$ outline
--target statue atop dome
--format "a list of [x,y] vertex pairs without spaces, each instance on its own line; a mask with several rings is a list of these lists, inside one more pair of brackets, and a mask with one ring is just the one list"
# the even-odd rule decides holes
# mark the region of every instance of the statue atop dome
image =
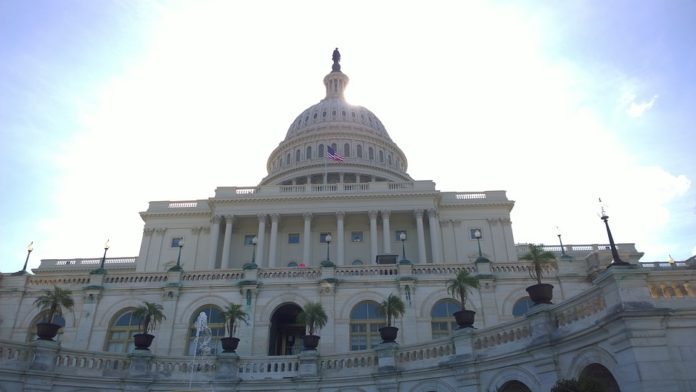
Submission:
[[333,63],[332,68],[332,72],[340,72],[341,70],[340,62],[341,58],[340,52],[339,51],[337,47],[333,52],[332,57]]

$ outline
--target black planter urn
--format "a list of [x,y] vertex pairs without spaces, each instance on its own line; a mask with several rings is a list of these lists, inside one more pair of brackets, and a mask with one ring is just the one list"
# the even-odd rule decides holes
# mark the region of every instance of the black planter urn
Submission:
[[554,286],[550,284],[543,284],[537,284],[527,287],[526,290],[528,293],[530,298],[535,305],[544,304],[552,304],[553,290]]
[[235,353],[236,350],[238,346],[240,339],[235,337],[226,337],[221,339],[222,346],[223,350],[223,353]]
[[454,313],[452,313],[460,329],[469,328],[473,328],[473,324],[475,320],[475,312],[470,310],[461,310]]
[[315,350],[318,346],[320,338],[320,336],[312,335],[304,335],[303,337],[302,335],[303,346],[303,350],[308,351]]
[[398,328],[396,327],[390,326],[386,326],[388,327],[383,327],[379,329],[380,334],[382,341],[382,343],[388,343],[395,342],[396,338],[397,338]]
[[138,350],[145,350],[149,351],[149,348],[153,341],[155,337],[154,335],[148,334],[139,333],[139,334],[133,334],[135,349]]
[[57,335],[58,331],[61,327],[60,325],[52,323],[44,322],[40,322],[36,324],[37,328],[37,332],[38,340],[54,341],[54,337]]

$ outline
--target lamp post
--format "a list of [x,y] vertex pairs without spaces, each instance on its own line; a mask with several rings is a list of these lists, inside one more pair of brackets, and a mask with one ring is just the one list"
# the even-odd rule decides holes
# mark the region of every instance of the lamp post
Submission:
[[480,242],[482,235],[481,231],[479,229],[475,229],[474,234],[475,239],[476,237],[478,248],[478,252],[479,256],[476,260],[476,262],[490,262],[487,258],[483,257]]
[[562,241],[561,237],[562,235],[560,230],[558,226],[556,226],[557,237],[558,237],[560,245],[561,251],[561,258],[571,258],[570,256],[565,253],[565,250]]
[[108,238],[104,245],[104,251],[103,256],[101,260],[100,267],[96,270],[92,271],[92,273],[97,274],[104,274],[106,273],[105,264],[105,260],[107,252],[110,247],[109,241]]
[[169,271],[181,271],[182,269],[180,262],[182,249],[184,245],[184,241],[183,238],[178,240],[178,249],[179,247],[178,253],[177,262],[175,266],[169,269]]
[[12,276],[18,276],[22,275],[27,274],[26,270],[31,252],[33,251],[33,240],[27,247],[27,254],[23,268],[23,269],[12,274]]
[[601,216],[600,218],[605,224],[610,245],[613,260],[611,264],[607,267],[618,266],[627,266],[632,264],[622,261],[620,258],[616,247],[614,241],[608,222],[608,217],[605,211],[604,205],[601,205],[602,202],[600,198],[599,200],[601,208]]
[[405,232],[401,232],[399,235],[399,240],[401,241],[402,245],[402,260],[399,262],[402,264],[408,264],[410,260],[406,259],[405,248],[405,241],[407,237]]
[[332,236],[329,234],[328,233],[325,237],[325,240],[327,244],[327,254],[326,261],[330,263],[330,244],[332,240]]

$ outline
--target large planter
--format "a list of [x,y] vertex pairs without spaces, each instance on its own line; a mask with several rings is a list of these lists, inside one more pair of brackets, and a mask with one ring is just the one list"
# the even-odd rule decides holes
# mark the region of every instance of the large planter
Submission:
[[388,326],[387,327],[383,327],[379,329],[380,334],[382,341],[382,343],[388,343],[393,342],[397,339],[398,327]]
[[321,336],[311,335],[305,335],[303,336],[302,337],[303,345],[303,349],[306,350],[316,350],[317,347],[319,343],[320,337]]
[[528,293],[530,298],[535,305],[542,304],[552,304],[553,290],[554,286],[550,284],[545,284],[537,284],[527,287],[526,290]]
[[61,327],[60,325],[52,323],[44,322],[40,322],[36,324],[38,340],[44,340],[53,341],[53,338],[57,335],[58,331]]
[[133,334],[135,349],[138,350],[148,350],[149,352],[149,348],[152,343],[152,342],[155,337],[154,335],[148,334],[139,333],[139,334]]
[[452,313],[460,329],[467,328],[473,328],[473,324],[475,320],[475,312],[470,310],[461,310],[454,313]]
[[222,346],[224,354],[225,353],[234,353],[236,350],[238,346],[240,339],[235,337],[226,337],[221,339]]

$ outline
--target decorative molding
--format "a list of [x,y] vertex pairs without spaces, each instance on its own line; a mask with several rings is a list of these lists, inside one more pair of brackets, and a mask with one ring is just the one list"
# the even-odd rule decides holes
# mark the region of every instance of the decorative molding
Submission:
[[143,234],[146,236],[152,235],[154,233],[155,229],[153,228],[144,228],[143,230]]
[[389,219],[391,210],[383,210],[379,212],[381,213],[383,219]]
[[337,211],[336,213],[337,219],[342,220],[345,216],[345,212],[343,211]]
[[215,224],[219,224],[221,222],[222,218],[222,216],[218,215],[214,215],[211,219],[211,223]]
[[271,215],[270,213],[271,221],[274,223],[278,223],[280,215],[281,214],[276,213],[272,213]]
[[414,209],[413,214],[414,212],[414,216],[418,219],[422,219],[424,212],[424,210],[422,209]]
[[156,228],[155,231],[158,234],[164,234],[167,230],[167,228]]
[[438,219],[438,213],[437,209],[428,209],[427,211],[429,218],[433,218]]
[[374,210],[370,210],[369,212],[368,210],[368,215],[371,220],[374,219],[376,219],[378,215],[378,211]]
[[195,235],[197,235],[205,228],[201,227],[193,227],[195,228],[191,228],[191,233]]
[[225,213],[224,218],[227,224],[228,223],[232,223],[234,220],[234,215],[232,214],[226,214]]
[[312,218],[312,213],[310,212],[306,212],[302,214],[303,217],[305,221],[313,219]]

